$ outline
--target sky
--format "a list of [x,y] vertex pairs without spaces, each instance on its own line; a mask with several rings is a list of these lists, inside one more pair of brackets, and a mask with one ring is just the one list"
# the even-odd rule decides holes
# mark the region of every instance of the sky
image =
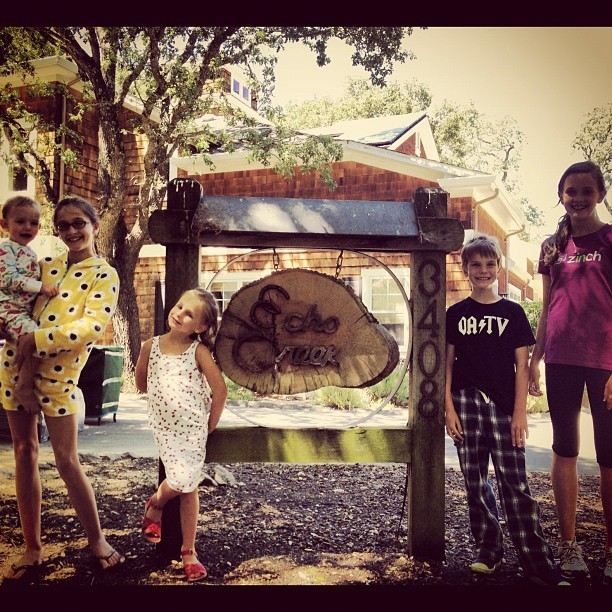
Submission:
[[[428,86],[432,95],[432,106],[439,106],[444,99],[463,105],[473,102],[476,109],[491,119],[514,118],[526,138],[523,146],[520,178],[523,194],[533,205],[542,210],[546,224],[537,233],[552,233],[563,210],[557,203],[557,184],[562,173],[569,165],[583,158],[570,146],[588,112],[612,102],[612,27],[432,27],[425,30],[416,28],[404,43],[404,48],[413,52],[417,57],[397,66],[388,81],[401,83],[415,79]],[[332,63],[324,68],[317,67],[313,54],[301,45],[295,45],[279,55],[274,104],[279,105],[325,96],[339,97],[345,89],[348,78],[365,78],[368,74],[362,69],[351,66],[349,47],[337,41],[330,47]],[[611,220],[602,203],[599,208],[600,216],[605,221]]]

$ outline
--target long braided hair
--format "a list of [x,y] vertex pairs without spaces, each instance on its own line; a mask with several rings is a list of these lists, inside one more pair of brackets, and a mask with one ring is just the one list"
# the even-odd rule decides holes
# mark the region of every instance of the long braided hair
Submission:
[[[571,232],[571,223],[569,215],[566,212],[559,220],[556,230],[544,243],[543,261],[548,266],[553,265],[557,260],[560,253],[566,248]],[[559,202],[562,202],[562,195],[565,181],[570,174],[581,173],[589,173],[595,180],[600,192],[605,192],[605,181],[600,167],[589,159],[588,161],[578,162],[568,167],[561,177],[558,186],[558,192]]]

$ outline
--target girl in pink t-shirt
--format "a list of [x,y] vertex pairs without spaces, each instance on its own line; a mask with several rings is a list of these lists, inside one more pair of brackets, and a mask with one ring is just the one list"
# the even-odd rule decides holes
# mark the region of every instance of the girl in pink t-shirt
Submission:
[[594,427],[596,456],[600,469],[602,502],[606,527],[606,548],[603,581],[612,584],[612,317],[612,225],[601,222],[595,209],[607,194],[601,168],[591,161],[575,163],[564,172],[558,185],[558,196],[566,211],[560,220],[556,232],[542,244],[538,269],[543,279],[543,305],[530,364],[530,395],[540,395],[540,362],[544,358],[547,396],[553,430],[553,457],[551,474],[560,534],[559,554],[561,571],[568,580],[589,579],[590,573],[576,539],[576,522],[578,489],[577,464],[579,449],[579,419],[585,385],[587,390]]

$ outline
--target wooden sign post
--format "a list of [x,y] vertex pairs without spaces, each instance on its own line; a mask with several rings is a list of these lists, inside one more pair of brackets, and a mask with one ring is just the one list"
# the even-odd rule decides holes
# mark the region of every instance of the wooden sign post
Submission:
[[[444,559],[444,540],[440,538],[440,533],[444,533],[444,497],[440,498],[440,492],[444,490],[445,468],[444,426],[445,420],[445,349],[446,275],[446,253],[436,251],[416,251],[411,254],[410,279],[413,322],[412,351],[410,367],[409,392],[410,404],[408,428],[411,432],[413,454],[410,466],[411,476],[408,515],[412,527],[409,531],[409,546],[415,553],[425,551],[435,559]],[[417,217],[446,218],[446,194],[442,192],[419,192],[414,199]]]
[[[166,309],[172,306],[182,291],[193,287],[201,263],[199,245],[250,248],[271,248],[356,249],[367,251],[410,252],[413,341],[410,375],[410,398],[409,421],[405,427],[333,429],[290,429],[235,427],[217,428],[207,441],[207,462],[290,462],[300,463],[333,462],[405,462],[410,467],[408,513],[409,553],[418,559],[444,560],[444,394],[446,254],[461,247],[465,234],[460,220],[446,218],[446,193],[439,189],[416,189],[414,202],[286,199],[239,197],[203,197],[200,185],[193,179],[176,179],[170,182],[168,210],[154,211],[149,220],[149,233],[153,240],[167,246]],[[166,518],[164,507],[162,550],[173,558],[178,556],[180,545],[180,525],[177,518]],[[198,192],[199,204],[193,206]]]
[[[198,243],[179,242],[168,246],[166,256],[166,273],[164,315],[164,327],[169,313],[184,291],[199,286],[201,261],[201,247]],[[172,212],[177,222],[179,231],[187,233],[203,193],[201,185],[192,179],[184,180],[178,179],[169,183],[167,193],[167,210]],[[160,555],[169,559],[176,558],[176,552],[180,553],[181,540],[180,517],[180,500],[177,496],[164,506],[162,523],[169,528],[163,540],[155,546]],[[158,481],[160,485],[166,476],[163,461],[158,461]]]

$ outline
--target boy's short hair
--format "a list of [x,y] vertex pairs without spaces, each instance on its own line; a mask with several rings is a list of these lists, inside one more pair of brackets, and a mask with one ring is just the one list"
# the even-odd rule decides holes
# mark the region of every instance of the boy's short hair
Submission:
[[487,256],[496,258],[497,264],[501,266],[502,252],[497,238],[483,234],[474,235],[474,236],[466,242],[462,249],[461,254],[462,267],[466,268],[470,259],[473,255]]
[[14,210],[20,207],[35,207],[41,214],[42,210],[42,207],[39,202],[27,196],[18,195],[10,198],[2,205],[2,218],[7,220]]

